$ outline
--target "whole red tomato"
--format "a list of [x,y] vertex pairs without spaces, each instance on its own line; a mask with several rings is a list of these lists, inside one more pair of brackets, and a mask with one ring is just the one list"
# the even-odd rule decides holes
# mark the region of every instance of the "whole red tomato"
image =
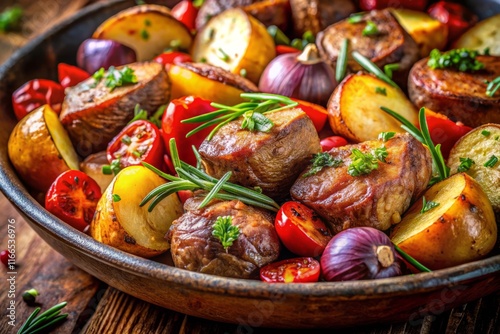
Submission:
[[325,224],[317,215],[315,212],[303,204],[295,201],[289,201],[282,205],[275,218],[275,229],[280,239],[286,248],[297,255],[304,256],[317,256],[321,255],[332,236]]
[[20,120],[30,112],[39,107],[48,103],[56,113],[59,113],[61,109],[61,105],[65,97],[64,88],[58,83],[50,80],[42,79],[35,79],[27,82],[16,90],[12,95],[12,102],[14,111],[17,119]]
[[340,136],[331,136],[323,139],[321,139],[320,143],[323,152],[327,152],[334,148],[343,146],[348,145],[348,143],[346,139]]
[[270,283],[298,283],[317,282],[320,274],[320,263],[316,260],[310,257],[303,258],[288,259],[266,265],[260,269],[260,277],[262,281]]
[[118,160],[121,169],[128,166],[139,165],[143,162],[148,163],[160,169],[163,165],[164,147],[158,127],[151,122],[146,120],[137,120],[128,125],[108,144],[107,151],[107,159],[112,165],[114,161]]
[[190,55],[186,53],[177,51],[168,51],[170,52],[165,52],[161,54],[154,58],[154,62],[155,61],[163,65],[173,64],[181,62],[192,62],[192,59]]
[[211,101],[201,98],[192,96],[188,96],[172,100],[168,106],[162,118],[162,135],[168,151],[170,138],[175,138],[177,145],[180,159],[185,162],[194,166],[196,165],[196,158],[192,150],[192,146],[199,147],[203,141],[208,135],[214,126],[206,128],[187,138],[186,135],[201,124],[196,123],[181,123],[182,120],[190,118],[214,111],[216,109],[210,105]]
[[83,70],[78,67],[63,63],[58,63],[58,79],[62,87],[67,88],[65,87],[70,87],[74,86],[90,77],[90,74]]
[[89,175],[77,170],[68,170],[57,177],[50,187],[46,195],[45,202],[45,208],[50,212],[68,224],[81,231],[85,230],[92,220],[98,202],[101,197],[101,191],[99,185]]
[[190,31],[194,31],[196,26],[195,24],[196,18],[198,14],[198,9],[193,5],[192,1],[187,0],[183,0],[176,5],[172,8],[171,13],[174,17],[185,25]]
[[471,12],[464,6],[458,3],[444,1],[440,1],[429,7],[428,12],[430,16],[447,25],[448,27],[448,43],[455,41],[459,37],[468,29],[478,21],[478,17]]

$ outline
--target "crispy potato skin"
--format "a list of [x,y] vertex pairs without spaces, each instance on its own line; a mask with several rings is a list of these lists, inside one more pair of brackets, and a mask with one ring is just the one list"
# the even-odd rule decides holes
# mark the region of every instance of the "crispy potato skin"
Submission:
[[428,58],[423,59],[416,63],[411,70],[408,80],[408,90],[410,99],[418,108],[425,107],[445,115],[453,121],[460,121],[469,126],[475,127],[488,123],[500,123],[500,92],[496,93],[494,97],[489,97],[485,94],[487,85],[484,81],[491,81],[500,75],[500,57],[488,56],[478,56],[477,59],[485,64],[485,69],[474,73],[443,69],[430,69],[427,64]]
[[490,54],[496,56],[500,56],[500,14],[496,15],[483,20],[473,26],[462,35],[454,44],[453,48],[467,48],[477,50],[482,52],[485,48],[490,48]]
[[51,184],[61,173],[70,169],[60,154],[54,143],[46,123],[44,113],[47,112],[55,112],[51,110],[44,110],[51,107],[45,105],[34,110],[16,124],[9,138],[8,145],[8,151],[9,157],[14,167],[21,178],[29,186],[39,191],[43,192],[47,191]]
[[[324,168],[316,174],[308,177],[299,177],[292,187],[290,192],[293,199],[302,202],[317,212],[330,226],[333,232],[337,233],[347,228],[359,226],[369,226],[382,230],[386,230],[394,224],[399,223],[403,213],[426,187],[431,176],[431,159],[430,154],[426,148],[409,134],[398,134],[385,143],[378,141],[370,141],[333,149],[327,152],[335,158],[340,158],[343,162],[341,166],[335,168],[331,167]],[[379,167],[368,174],[355,177],[351,176],[347,173],[348,167],[351,162],[351,149],[357,148],[364,152],[368,152],[385,145],[388,155],[385,163],[379,162]]]
[[[424,265],[433,270],[441,269],[458,265],[483,258],[493,249],[497,236],[497,227],[494,214],[488,199],[478,183],[466,174],[460,173],[431,187],[424,195],[428,200],[432,200],[437,192],[446,190],[450,183],[461,183],[462,190],[458,196],[453,195],[445,200],[452,202],[451,206],[429,226],[421,231],[412,231],[418,223],[422,206],[422,200],[417,201],[406,214],[401,223],[393,231],[391,238],[399,247]],[[400,234],[407,233],[412,234],[408,239],[401,240]],[[433,214],[429,211],[423,214]],[[447,203],[440,203],[443,207]],[[438,210],[438,206],[431,210]]]
[[[459,139],[450,152],[447,165],[450,167],[451,174],[458,173],[457,169],[460,165],[460,158],[470,158],[475,162],[466,173],[478,182],[488,197],[492,205],[494,211],[500,215],[500,162],[492,167],[485,167],[484,165],[493,155],[500,158],[500,124],[486,124],[476,128]],[[484,135],[482,131],[488,131],[489,135]]]
[[73,87],[66,89],[66,96],[62,106],[60,117],[62,123],[68,132],[76,150],[81,156],[86,156],[106,149],[109,142],[133,117],[136,103],[151,114],[159,107],[169,101],[170,93],[170,81],[164,68],[161,64],[154,62],[145,62],[125,65],[133,69],[139,83],[115,88],[112,92],[106,85],[104,78],[94,87],[95,81],[92,77]]

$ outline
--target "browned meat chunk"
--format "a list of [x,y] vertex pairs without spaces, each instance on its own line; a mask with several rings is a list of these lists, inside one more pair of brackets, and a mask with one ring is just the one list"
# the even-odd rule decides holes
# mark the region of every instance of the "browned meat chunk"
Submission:
[[445,115],[454,121],[460,121],[469,126],[474,127],[488,123],[500,123],[500,91],[490,98],[486,94],[487,83],[500,76],[500,57],[490,56],[478,56],[477,59],[485,65],[484,70],[473,72],[461,72],[450,69],[430,69],[427,64],[428,58],[422,59],[413,66],[408,81],[408,90],[410,98],[417,107],[425,107]]
[[[258,273],[259,268],[277,259],[279,255],[280,243],[273,224],[272,216],[238,201],[230,201],[218,202],[200,210],[195,209],[200,201],[196,199],[191,199],[186,202],[186,208],[191,209],[173,223],[166,237],[171,244],[171,254],[176,267],[199,272],[227,277],[244,278],[254,278]],[[239,228],[240,232],[238,237],[226,252],[221,243],[212,233],[214,224],[218,217],[227,216],[232,217],[232,224]]]
[[102,79],[96,86],[94,78],[90,78],[75,86],[66,89],[66,96],[62,106],[60,117],[62,123],[68,132],[75,148],[80,155],[84,157],[96,152],[105,150],[108,143],[134,116],[134,109],[137,104],[152,114],[160,106],[168,102],[170,95],[170,83],[166,72],[161,64],[154,62],[144,62],[125,65],[133,69],[139,83],[118,87],[112,90],[105,85],[106,79]]
[[[348,19],[343,20],[326,28],[324,31],[318,34],[316,42],[322,56],[334,66],[336,65],[337,59],[342,41],[347,38],[349,41],[349,51],[357,51],[374,62],[377,66],[382,67],[387,64],[398,63],[400,67],[398,71],[395,71],[393,79],[402,87],[406,87],[408,73],[412,66],[419,58],[419,51],[418,46],[415,42],[401,26],[388,10],[374,10],[364,15],[360,23],[349,23]],[[367,22],[371,22],[376,26],[378,33],[374,35],[363,36],[363,31],[367,26]],[[363,68],[353,59],[348,59],[348,68],[355,73]]]
[[231,182],[240,184],[247,187],[260,187],[265,194],[275,199],[282,199],[288,196],[290,187],[298,176],[308,164],[313,154],[320,152],[319,138],[312,122],[301,109],[294,108],[265,114],[275,124],[269,132],[252,132],[241,129],[242,120],[240,119],[229,123],[221,128],[210,141],[204,140],[199,149],[207,173],[217,178],[221,178],[227,171],[232,171]]
[[[292,198],[301,202],[313,209],[328,222],[335,233],[351,227],[362,226],[374,227],[380,230],[386,230],[392,225],[400,222],[402,214],[427,186],[431,177],[432,165],[430,153],[421,143],[408,134],[401,134],[394,137],[385,143],[378,141],[369,141],[354,145],[350,145],[333,149],[328,153],[336,158],[340,158],[343,162],[339,167],[328,167],[311,176],[298,178],[291,190]],[[368,174],[354,177],[347,173],[348,167],[351,162],[351,150],[356,148],[365,153],[370,152],[385,145],[388,154],[385,162],[379,162],[379,167]]]

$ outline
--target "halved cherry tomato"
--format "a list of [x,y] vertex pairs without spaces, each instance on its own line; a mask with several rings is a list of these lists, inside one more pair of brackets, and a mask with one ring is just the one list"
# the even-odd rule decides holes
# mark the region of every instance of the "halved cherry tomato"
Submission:
[[422,11],[426,8],[428,0],[401,0],[397,1],[389,0],[360,0],[359,3],[360,8],[364,11],[368,11],[376,9],[384,9],[389,7],[404,8]]
[[275,49],[276,53],[276,55],[280,55],[290,53],[300,53],[300,50],[297,49],[293,47],[285,45],[276,45]]
[[327,152],[331,150],[333,148],[344,146],[348,144],[347,140],[344,138],[340,136],[332,136],[321,139],[320,143],[323,152]]
[[322,130],[326,122],[328,117],[328,113],[325,108],[319,105],[309,102],[301,100],[294,98],[290,98],[294,101],[298,102],[299,104],[296,108],[301,108],[308,116],[312,121],[314,125],[317,132]]
[[113,160],[118,159],[120,167],[123,168],[128,166],[139,165],[144,161],[160,169],[162,168],[163,164],[164,147],[158,127],[149,121],[145,120],[137,120],[128,125],[108,144],[107,151],[107,159],[111,164]]
[[260,269],[260,277],[262,281],[270,283],[298,283],[317,282],[320,274],[320,263],[316,260],[310,257],[300,258],[288,259],[266,265]]
[[187,0],[183,0],[173,7],[171,11],[172,16],[181,22],[191,31],[195,30],[196,26],[195,24],[196,18],[198,14],[198,9],[193,5],[192,1]]
[[18,120],[22,119],[26,115],[33,110],[48,103],[56,113],[59,113],[61,109],[61,105],[65,97],[64,88],[58,83],[51,80],[41,79],[35,79],[25,83],[12,94],[12,103],[15,114]]
[[201,115],[216,110],[210,105],[211,101],[192,96],[188,96],[172,100],[169,104],[162,118],[162,133],[165,144],[169,152],[169,142],[171,138],[175,138],[177,145],[180,159],[185,162],[194,166],[196,165],[196,158],[192,150],[193,144],[197,149],[203,141],[208,135],[215,125],[207,128],[187,138],[186,137],[187,133],[201,125],[197,123],[181,123],[182,120]]
[[319,218],[315,212],[303,204],[295,201],[289,201],[282,205],[275,218],[275,229],[280,239],[286,248],[297,255],[304,256],[320,256],[323,252],[326,246],[332,237],[332,235],[323,221]]
[[58,78],[60,83],[63,88],[70,87],[74,86],[90,77],[90,74],[84,70],[78,67],[63,63],[58,63]]
[[96,181],[86,174],[77,170],[68,170],[57,177],[50,187],[45,198],[45,208],[50,212],[62,220],[80,231],[84,231],[90,223],[92,221],[97,204],[102,195],[100,188]]
[[165,52],[161,54],[154,58],[154,61],[164,65],[173,64],[181,62],[192,62],[192,59],[190,55],[186,53],[177,51],[168,51],[170,52]]
[[439,1],[429,7],[428,12],[430,16],[447,25],[448,27],[448,42],[451,43],[457,39],[468,29],[478,21],[478,17],[467,9],[466,7],[458,3],[443,1]]

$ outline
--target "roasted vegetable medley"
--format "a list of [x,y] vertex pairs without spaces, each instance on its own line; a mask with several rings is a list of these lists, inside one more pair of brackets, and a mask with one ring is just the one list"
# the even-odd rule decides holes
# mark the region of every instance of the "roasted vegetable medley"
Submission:
[[165,252],[176,267],[208,274],[284,283],[373,279],[441,269],[470,262],[498,253],[497,235],[500,212],[500,15],[480,21],[462,5],[440,1],[427,8],[427,1],[399,1],[399,8],[387,8],[389,1],[313,0],[247,0],[194,2],[182,0],[173,8],[147,4],[131,7],[106,20],[81,44],[73,64],[58,64],[59,82],[39,77],[18,88],[12,95],[13,110],[19,121],[10,136],[8,147],[9,159],[28,188],[45,197],[45,208],[64,222],[103,243],[132,254],[165,262]]

